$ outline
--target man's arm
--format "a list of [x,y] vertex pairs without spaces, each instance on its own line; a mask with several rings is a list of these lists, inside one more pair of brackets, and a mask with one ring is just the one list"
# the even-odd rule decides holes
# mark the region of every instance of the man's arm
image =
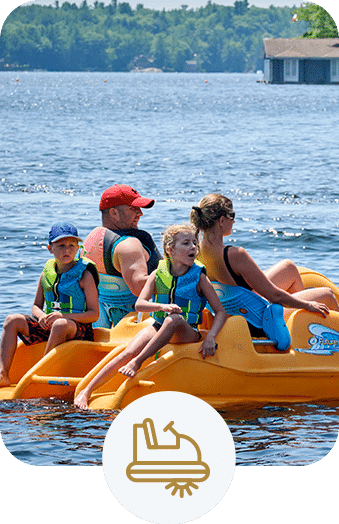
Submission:
[[113,262],[114,266],[122,275],[123,279],[131,291],[136,296],[138,297],[148,277],[147,263],[149,256],[139,240],[133,237],[129,237],[129,238],[119,243],[115,249],[113,255]]

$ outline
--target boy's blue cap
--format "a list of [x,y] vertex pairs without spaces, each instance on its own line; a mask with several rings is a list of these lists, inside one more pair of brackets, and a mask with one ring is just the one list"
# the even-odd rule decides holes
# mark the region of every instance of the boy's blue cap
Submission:
[[64,223],[60,222],[53,225],[49,233],[49,244],[50,244],[63,238],[70,237],[76,238],[78,241],[82,242],[82,239],[78,236],[78,232],[76,227],[73,225],[69,223]]

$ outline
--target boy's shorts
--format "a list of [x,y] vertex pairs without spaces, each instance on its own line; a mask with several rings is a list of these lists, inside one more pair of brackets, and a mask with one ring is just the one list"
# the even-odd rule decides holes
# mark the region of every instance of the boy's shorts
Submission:
[[[50,333],[50,329],[45,329],[40,326],[38,321],[36,317],[25,315],[29,330],[29,336],[26,336],[20,333],[18,335],[25,345],[31,345],[47,341],[49,337]],[[73,340],[79,340],[94,341],[94,337],[92,325],[91,323],[82,323],[72,320],[76,323],[77,329],[76,334]]]

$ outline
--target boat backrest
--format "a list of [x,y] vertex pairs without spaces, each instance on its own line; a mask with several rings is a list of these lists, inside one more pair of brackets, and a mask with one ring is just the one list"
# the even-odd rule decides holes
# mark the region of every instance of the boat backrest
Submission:
[[213,324],[213,315],[209,309],[205,308],[203,311],[202,316],[202,322],[199,326],[199,330],[203,329],[204,330],[210,330]]

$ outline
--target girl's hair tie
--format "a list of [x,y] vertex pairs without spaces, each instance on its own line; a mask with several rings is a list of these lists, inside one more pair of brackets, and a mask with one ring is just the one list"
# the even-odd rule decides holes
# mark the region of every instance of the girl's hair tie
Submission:
[[196,206],[192,206],[192,209],[196,211],[197,212],[199,217],[201,217],[202,213],[202,211],[200,207]]

